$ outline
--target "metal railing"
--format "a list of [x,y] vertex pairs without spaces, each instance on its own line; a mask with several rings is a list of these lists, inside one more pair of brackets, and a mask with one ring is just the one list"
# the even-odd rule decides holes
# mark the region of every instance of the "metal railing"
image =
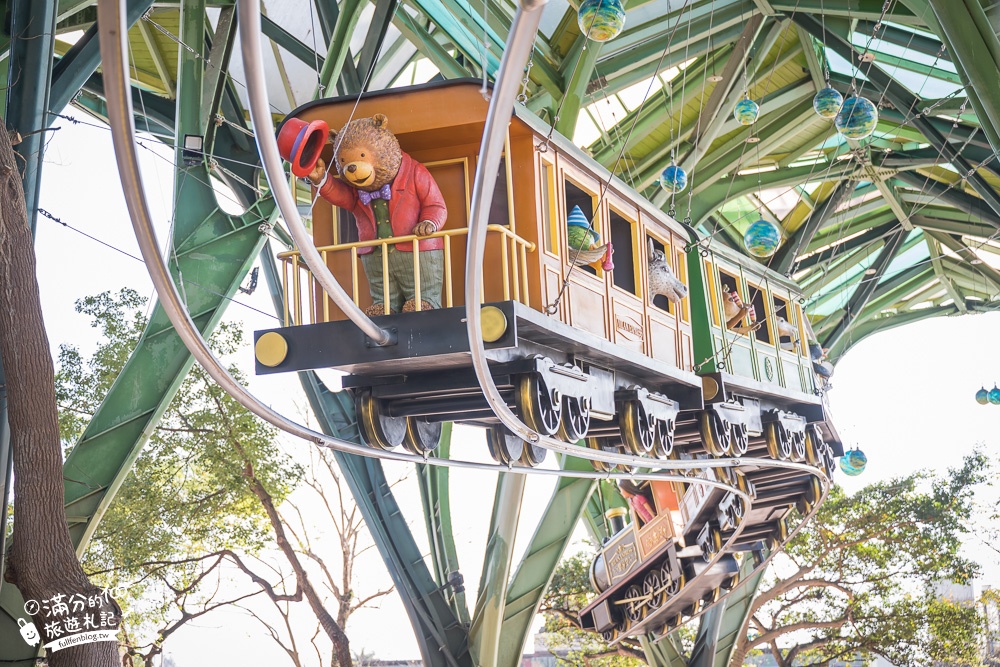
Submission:
[[[442,307],[454,307],[454,269],[464,276],[464,260],[459,267],[453,267],[453,238],[467,236],[468,228],[443,230],[424,237],[411,235],[316,247],[325,266],[331,266],[330,260],[342,255],[350,264],[350,286],[345,286],[356,306],[360,306],[359,269],[359,250],[365,248],[381,248],[384,301],[383,306],[385,315],[390,312],[389,258],[388,247],[395,244],[422,241],[438,238],[443,239]],[[282,277],[285,297],[283,312],[284,325],[330,322],[330,301],[297,250],[279,253],[278,258],[282,263]],[[514,300],[530,306],[528,283],[528,269],[527,254],[536,250],[536,244],[520,237],[506,226],[489,224],[487,231],[488,237],[499,240],[500,276],[503,300]],[[416,310],[421,310],[420,252],[413,252],[414,301]],[[485,301],[485,295],[481,290],[479,302]]]

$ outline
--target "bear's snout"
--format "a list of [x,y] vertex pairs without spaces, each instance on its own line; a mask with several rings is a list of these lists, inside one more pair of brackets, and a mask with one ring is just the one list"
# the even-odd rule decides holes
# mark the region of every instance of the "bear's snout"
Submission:
[[369,185],[375,180],[375,170],[373,165],[364,161],[355,161],[347,164],[343,166],[343,173],[346,179],[355,187],[364,187]]

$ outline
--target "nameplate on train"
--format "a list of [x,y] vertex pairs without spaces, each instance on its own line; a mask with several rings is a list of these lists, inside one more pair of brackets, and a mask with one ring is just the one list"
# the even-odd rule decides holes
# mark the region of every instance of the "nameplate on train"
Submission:
[[637,320],[632,317],[615,314],[615,324],[617,332],[627,339],[635,341],[642,341],[644,337],[643,327]]
[[619,542],[613,554],[609,554],[608,561],[609,568],[613,580],[621,578],[630,571],[638,561],[638,555],[635,543],[631,540]]
[[672,526],[668,515],[662,515],[657,517],[649,524],[640,531],[639,537],[641,550],[645,557],[652,553],[658,548],[670,539],[674,537]]

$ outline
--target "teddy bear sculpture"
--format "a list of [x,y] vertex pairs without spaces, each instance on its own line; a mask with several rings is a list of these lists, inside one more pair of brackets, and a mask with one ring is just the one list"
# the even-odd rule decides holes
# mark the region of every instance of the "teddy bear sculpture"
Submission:
[[[376,114],[372,117],[352,120],[337,133],[331,132],[334,165],[337,175],[328,174],[323,160],[319,160],[308,178],[319,188],[319,195],[335,206],[348,210],[354,215],[360,241],[413,235],[426,237],[442,229],[447,219],[447,209],[439,187],[427,168],[402,151],[383,114]],[[366,311],[369,316],[386,314],[385,305],[388,300],[389,312],[408,312],[416,310],[416,283],[414,276],[413,241],[386,245],[388,276],[383,276],[382,247],[362,247],[358,251],[369,284],[372,304]],[[421,310],[439,308],[443,276],[443,241],[440,237],[418,241]]]

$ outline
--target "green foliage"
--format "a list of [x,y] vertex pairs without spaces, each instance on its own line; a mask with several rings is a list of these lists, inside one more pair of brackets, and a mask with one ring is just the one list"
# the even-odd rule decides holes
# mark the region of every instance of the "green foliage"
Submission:
[[582,553],[565,559],[559,563],[544,597],[540,611],[544,614],[545,622],[542,630],[547,647],[559,657],[561,663],[572,665],[588,665],[594,667],[633,667],[646,664],[636,642],[628,641],[617,647],[611,647],[596,633],[585,631],[580,628],[578,614],[594,596],[589,579],[589,568],[593,557],[588,553]]
[[[302,473],[277,447],[275,430],[252,416],[219,388],[198,365],[190,372],[150,438],[101,523],[83,562],[86,570],[95,573],[101,585],[124,585],[130,587],[121,602],[134,646],[155,640],[156,633],[179,614],[179,606],[204,606],[206,599],[197,589],[205,572],[218,563],[218,558],[202,558],[228,549],[253,556],[271,539],[271,529],[262,506],[247,485],[237,445],[247,454],[255,474],[280,504]],[[94,354],[86,359],[74,346],[61,346],[56,381],[63,441],[70,444],[78,438],[140,338],[147,322],[142,310],[147,300],[128,288],[115,295],[107,293],[77,301],[77,310],[90,316],[103,337]],[[235,353],[245,346],[239,325],[222,324],[210,341],[214,350],[221,358]],[[242,380],[239,370],[232,366],[229,371]]]
[[[833,659],[872,658],[879,654],[899,666],[928,664],[945,658],[949,664],[978,664],[975,638],[980,624],[975,610],[939,598],[935,587],[941,582],[968,583],[978,570],[976,564],[960,555],[962,541],[973,515],[975,490],[986,480],[988,461],[978,453],[965,461],[964,465],[938,477],[925,472],[871,485],[849,496],[836,486],[814,518],[776,559],[771,583],[754,602],[749,640],[741,644],[742,652],[769,646],[781,665],[820,663]],[[735,657],[742,662],[740,649]]]

